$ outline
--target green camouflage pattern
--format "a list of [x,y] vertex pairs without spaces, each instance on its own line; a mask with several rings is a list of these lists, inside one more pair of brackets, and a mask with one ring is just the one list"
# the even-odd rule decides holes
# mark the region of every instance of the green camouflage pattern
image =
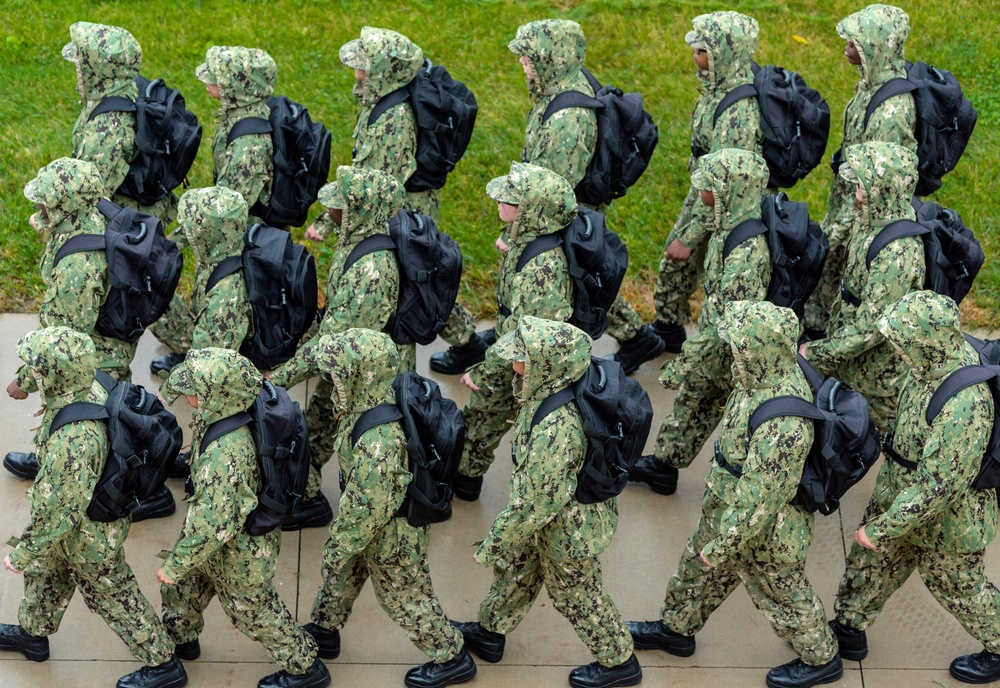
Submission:
[[18,614],[18,623],[33,635],[46,636],[55,633],[77,587],[91,610],[101,615],[137,659],[150,666],[168,662],[175,648],[151,603],[143,596],[124,555],[124,544],[131,521],[126,517],[107,524],[88,519],[86,512],[109,449],[107,430],[103,421],[82,421],[65,425],[50,434],[51,423],[62,408],[75,401],[103,404],[108,394],[94,380],[97,357],[91,338],[67,327],[56,326],[33,331],[18,341],[17,352],[36,381],[43,404],[42,421],[34,440],[40,468],[28,495],[30,518],[9,555],[12,565],[24,574],[25,587]]
[[[754,604],[768,620],[777,634],[789,642],[805,664],[819,665],[831,660],[838,650],[821,602],[805,576],[805,558],[813,536],[813,515],[789,504],[797,489],[803,465],[813,440],[813,428],[810,420],[786,415],[766,421],[750,436],[746,435],[750,417],[762,402],[785,394],[812,400],[812,390],[795,360],[798,323],[794,312],[767,302],[736,301],[728,305],[718,325],[719,336],[732,347],[734,390],[728,399],[717,447],[731,464],[744,470],[739,480],[714,462],[706,481],[700,522],[690,537],[676,571],[669,580],[660,619],[674,632],[693,636],[742,580]],[[698,558],[702,551],[712,566],[707,566]]]
[[370,578],[380,605],[420,650],[436,663],[447,662],[456,656],[464,645],[462,635],[450,624],[433,589],[427,558],[431,528],[410,526],[405,517],[396,517],[412,477],[408,469],[405,435],[398,421],[377,426],[363,433],[354,447],[351,443],[351,430],[364,412],[380,404],[395,401],[392,383],[398,370],[397,347],[386,334],[365,329],[349,329],[340,334],[320,338],[319,364],[333,381],[338,426],[336,454],[346,480],[335,519],[323,551],[322,568],[323,580],[312,608],[311,621],[326,629],[340,629],[345,625],[364,583]]
[[659,381],[666,387],[678,390],[672,410],[661,423],[654,450],[654,457],[673,467],[684,468],[692,462],[721,419],[725,402],[732,388],[731,349],[718,335],[717,326],[726,305],[734,301],[759,301],[765,299],[771,276],[770,252],[764,234],[754,237],[736,247],[727,259],[723,259],[724,244],[731,230],[746,220],[760,218],[761,197],[764,192],[769,174],[765,160],[758,154],[740,149],[724,149],[705,156],[693,179],[694,186],[713,192],[716,198],[714,228],[708,240],[704,269],[706,297],[698,324],[698,334],[686,340],[679,355],[665,366]]
[[1000,652],[1000,593],[984,573],[984,550],[997,535],[998,507],[995,492],[972,489],[971,484],[978,472],[990,436],[994,412],[992,396],[984,384],[969,387],[953,396],[930,425],[924,416],[931,397],[946,378],[961,367],[978,363],[978,356],[962,336],[958,308],[952,300],[929,291],[913,291],[886,309],[876,325],[908,364],[899,392],[899,412],[893,428],[892,446],[900,456],[918,465],[912,471],[885,456],[862,524],[869,539],[878,549],[874,552],[853,544],[835,604],[838,619],[852,628],[864,630],[874,622],[888,598],[916,568],[933,596],[990,652]]
[[573,402],[551,412],[532,429],[532,417],[545,398],[579,379],[589,368],[592,342],[587,335],[573,326],[526,315],[520,319],[517,329],[501,337],[495,346],[505,358],[524,361],[524,377],[515,381],[518,410],[513,443],[514,468],[509,485],[508,502],[473,555],[477,562],[493,568],[494,579],[489,594],[480,607],[478,619],[486,628],[506,634],[513,630],[527,613],[544,584],[557,610],[564,615],[597,661],[606,666],[616,666],[630,659],[634,645],[618,610],[603,586],[598,556],[609,546],[618,524],[617,499],[586,505],[575,501],[577,481],[588,443],[578,409]]
[[873,419],[881,430],[892,428],[901,378],[905,370],[904,363],[876,327],[876,321],[885,309],[911,291],[921,289],[925,279],[925,264],[922,240],[918,237],[908,237],[895,241],[879,252],[869,268],[866,263],[867,248],[881,229],[894,220],[916,218],[910,203],[917,179],[915,154],[895,143],[871,142],[848,147],[840,174],[860,182],[864,199],[856,209],[858,219],[849,237],[842,287],[862,300],[857,307],[840,298],[831,315],[829,337],[809,343],[807,358],[826,375],[834,375],[866,396]]

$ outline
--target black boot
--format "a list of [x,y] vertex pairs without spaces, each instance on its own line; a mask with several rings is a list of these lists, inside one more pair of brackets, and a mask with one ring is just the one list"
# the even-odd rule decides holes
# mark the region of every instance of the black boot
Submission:
[[696,647],[696,642],[694,636],[686,636],[675,633],[658,619],[657,621],[627,622],[626,625],[632,637],[636,649],[659,649],[676,656],[688,657],[694,654]]
[[186,685],[188,681],[186,672],[180,660],[175,656],[165,663],[157,666],[149,666],[143,667],[137,671],[124,676],[117,682],[117,688],[179,688]]
[[679,470],[658,460],[652,455],[645,455],[638,459],[629,472],[629,480],[633,482],[640,482],[648,484],[655,492],[665,495],[670,495],[676,492]]
[[495,328],[491,328],[478,334],[487,347],[487,348],[491,346],[496,342],[497,338]]
[[184,643],[179,643],[175,645],[175,654],[177,658],[186,661],[192,661],[197,660],[200,656],[200,641],[196,638],[195,640]]
[[331,679],[329,672],[321,660],[317,658],[304,675],[293,675],[284,670],[264,677],[258,683],[258,688],[324,688],[330,685]]
[[677,354],[680,353],[683,344],[686,340],[686,329],[681,325],[672,323],[668,323],[657,319],[651,325],[652,329],[660,338],[664,343],[666,352]]
[[654,331],[650,325],[644,325],[633,338],[625,342],[620,343],[620,347],[617,353],[613,355],[613,359],[619,363],[626,375],[630,375],[637,370],[642,363],[657,357],[664,351],[665,346],[663,341]]
[[4,467],[10,472],[16,476],[25,479],[32,480],[36,477],[39,470],[39,466],[36,454],[33,452],[29,453],[21,452],[9,452],[5,457],[3,463]]
[[452,488],[455,495],[461,499],[467,501],[475,501],[479,499],[483,482],[483,476],[471,477],[456,473],[452,481]]
[[984,649],[982,652],[959,657],[952,661],[949,670],[950,674],[957,680],[967,683],[982,684],[994,682],[1000,680],[1000,654],[993,653]]
[[430,357],[429,366],[433,371],[445,374],[459,374],[464,372],[472,366],[484,360],[486,351],[489,346],[479,333],[475,333],[466,345],[458,347],[452,346],[446,352],[434,354]]
[[131,514],[133,523],[149,519],[160,518],[172,515],[176,508],[173,496],[169,489],[164,485],[160,492],[150,499],[144,501],[138,506],[132,509]]
[[482,627],[478,622],[460,622],[452,621],[453,625],[461,632],[464,638],[464,649],[470,650],[485,661],[492,663],[499,662],[503,657],[505,645],[505,635],[491,631]]
[[313,623],[308,623],[301,627],[314,638],[318,646],[318,654],[320,658],[327,659],[335,659],[340,655],[341,644],[339,630],[329,630]]
[[766,685],[770,688],[808,688],[815,685],[836,682],[843,676],[843,669],[840,655],[836,654],[832,660],[820,666],[811,666],[798,659],[775,668],[768,672],[766,679]]
[[444,688],[445,686],[462,683],[472,680],[477,675],[477,668],[471,656],[463,649],[460,653],[447,662],[439,663],[429,662],[408,671],[404,678],[404,684],[409,688]]
[[857,661],[863,660],[867,656],[868,652],[867,640],[865,631],[857,631],[834,619],[829,621],[829,625],[837,639],[839,648],[839,653],[842,659]]
[[163,379],[169,376],[170,371],[177,365],[183,362],[186,358],[186,354],[178,353],[169,353],[169,354],[158,356],[153,359],[150,365],[150,371],[153,376]]
[[291,520],[281,526],[281,531],[296,531],[304,528],[321,527],[327,526],[333,520],[333,512],[327,499],[323,493],[319,492],[315,497],[302,502],[297,510],[293,512]]
[[49,659],[49,642],[46,636],[35,636],[28,633],[20,625],[12,624],[0,624],[0,650],[20,651],[29,661],[41,662]]
[[642,670],[635,653],[630,658],[622,664],[612,667],[606,667],[597,662],[590,663],[572,670],[569,675],[569,684],[575,688],[609,688],[617,686],[632,686],[642,681]]
[[190,467],[189,463],[191,456],[191,451],[187,452],[182,452],[178,454],[173,464],[168,468],[167,477],[171,479],[186,479],[190,474]]

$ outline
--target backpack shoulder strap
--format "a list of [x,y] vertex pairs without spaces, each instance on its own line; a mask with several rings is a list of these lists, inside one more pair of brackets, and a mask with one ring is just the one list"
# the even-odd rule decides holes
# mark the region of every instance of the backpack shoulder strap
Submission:
[[98,202],[98,209],[108,220],[112,219],[120,213],[123,209],[123,207],[116,204],[106,198],[101,198]]
[[897,77],[887,82],[880,87],[872,97],[866,108],[863,128],[866,129],[870,119],[875,110],[885,101],[895,96],[917,90],[917,85],[905,78]]
[[560,232],[550,234],[544,235],[533,240],[527,245],[519,257],[514,271],[519,272],[533,258],[545,252],[564,244],[563,238]]
[[219,263],[213,270],[210,275],[205,289],[206,293],[212,289],[215,285],[225,277],[235,273],[242,269],[243,265],[241,256],[229,256]]
[[49,429],[50,435],[55,432],[61,427],[70,423],[88,420],[106,420],[111,417],[104,405],[91,402],[74,402],[64,407],[58,411]]
[[925,416],[927,424],[931,424],[943,408],[946,402],[959,392],[966,388],[992,379],[1000,374],[1000,370],[980,365],[970,365],[958,369],[950,374],[934,393],[929,401]]
[[762,403],[752,414],[750,420],[750,429],[751,435],[762,424],[766,421],[776,417],[787,416],[796,416],[808,418],[815,420],[824,420],[825,416],[814,404],[796,396],[786,395],[773,398]]
[[351,431],[351,441],[352,447],[355,446],[365,432],[374,427],[387,423],[402,420],[404,415],[396,403],[385,402],[366,411],[359,417]]
[[258,117],[248,117],[237,122],[230,131],[227,138],[227,147],[236,139],[245,135],[258,134],[269,134],[274,132],[269,120]]
[[60,261],[68,255],[75,253],[90,251],[105,250],[106,246],[105,236],[98,234],[83,234],[72,237],[63,244],[57,252],[53,262],[53,266],[58,265]]
[[101,100],[94,108],[88,116],[88,122],[92,121],[98,115],[108,112],[136,112],[137,109],[134,101],[126,97],[120,96],[110,96]]
[[734,229],[730,231],[724,243],[723,254],[723,261],[727,258],[736,247],[753,237],[768,232],[767,226],[759,219],[748,219],[737,225]]
[[916,236],[929,233],[930,229],[915,221],[909,220],[897,220],[885,226],[873,239],[866,254],[866,265],[870,268],[871,264],[879,252],[889,244],[898,239],[910,236]]
[[118,382],[113,377],[103,370],[97,369],[95,372],[95,380],[110,394],[117,386]]
[[824,378],[809,361],[797,353],[796,358],[798,364],[814,391],[818,391],[823,384]]
[[357,244],[348,256],[343,267],[345,272],[359,259],[366,254],[383,250],[390,250],[394,251],[396,247],[390,235],[386,234],[377,234],[367,237]]
[[743,84],[728,92],[719,103],[715,111],[713,118],[713,127],[723,113],[731,106],[740,100],[757,97],[757,92],[753,84]]
[[603,109],[604,105],[601,101],[593,97],[578,91],[564,91],[555,96],[548,104],[543,114],[541,122],[545,124],[549,118],[557,112],[564,109],[573,108]]
[[533,415],[530,428],[533,428],[552,412],[564,405],[574,400],[575,396],[572,386],[568,386],[550,395],[543,400]]
[[243,411],[222,419],[211,424],[208,428],[201,442],[199,451],[203,452],[212,442],[237,429],[253,422],[253,419],[249,412]]
[[410,98],[410,94],[407,86],[403,86],[389,93],[379,100],[373,108],[368,118],[368,125],[370,126],[376,122],[386,111]]

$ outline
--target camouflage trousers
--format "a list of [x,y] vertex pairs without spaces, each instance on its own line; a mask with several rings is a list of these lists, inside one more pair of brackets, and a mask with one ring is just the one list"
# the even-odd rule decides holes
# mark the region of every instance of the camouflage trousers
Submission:
[[846,258],[846,245],[841,245],[828,253],[819,282],[815,290],[804,305],[804,324],[806,328],[822,332],[827,332],[830,316],[834,306],[840,297],[840,287],[843,269]]
[[458,655],[464,644],[464,637],[448,620],[433,589],[426,553],[429,547],[430,527],[412,527],[404,517],[397,517],[381,528],[363,551],[345,560],[334,560],[337,542],[332,538],[324,546],[322,570],[323,581],[313,604],[311,621],[324,628],[332,630],[343,628],[366,581],[371,579],[376,599],[391,619],[405,631],[412,643],[436,663],[446,662]]
[[1000,592],[985,574],[984,551],[969,553],[940,552],[913,544],[902,539],[885,542],[877,553],[853,543],[847,557],[846,570],[839,586],[834,606],[836,618],[853,629],[865,630],[874,623],[889,597],[904,583],[914,570],[918,568],[924,584],[941,606],[948,610],[967,632],[983,644],[988,651],[1000,654]]
[[[703,278],[703,267],[708,241],[707,236],[693,248],[687,261],[669,261],[665,256],[660,259],[657,282],[654,291],[654,303],[656,319],[665,323],[683,325],[691,320],[690,297],[697,289]],[[683,227],[688,224],[680,219],[665,241],[664,252],[679,232],[678,227]]]
[[[497,365],[498,372],[478,381],[480,389],[471,393],[469,401],[463,410],[466,426],[466,439],[458,473],[471,478],[485,475],[494,460],[494,453],[501,440],[511,427],[511,422],[516,419],[519,407],[513,393],[512,385],[514,373],[509,365],[503,366]],[[487,363],[492,354],[487,351]]]
[[92,564],[72,563],[60,555],[49,556],[24,571],[24,593],[18,613],[18,622],[29,634],[48,637],[57,631],[75,590],[79,588],[88,609],[100,615],[127,646],[132,655],[147,666],[156,666],[169,661],[174,652],[174,643],[150,602],[143,596],[135,577],[124,556],[122,547],[106,560]]
[[709,617],[742,581],[754,605],[767,619],[778,636],[790,643],[803,662],[812,666],[819,666],[831,660],[838,651],[837,641],[828,625],[821,601],[811,586],[805,574],[805,561],[781,562],[782,556],[775,551],[782,543],[774,543],[767,532],[758,540],[746,543],[737,555],[710,569],[700,559],[699,554],[707,544],[718,536],[721,519],[728,506],[706,487],[700,521],[688,540],[677,569],[669,580],[661,615],[662,622],[677,634],[691,636],[701,630]]
[[451,313],[440,335],[450,346],[457,347],[466,346],[475,332],[476,321],[472,313],[462,304],[456,301]]
[[634,650],[633,642],[621,614],[603,586],[601,565],[598,557],[575,559],[553,558],[535,546],[529,545],[514,552],[493,567],[493,581],[489,592],[479,608],[478,621],[484,628],[507,635],[518,626],[532,606],[544,583],[554,606],[570,623],[593,657],[601,664],[608,667],[618,666],[630,658]]
[[609,323],[607,333],[621,343],[628,341],[636,336],[643,325],[643,320],[630,304],[619,294],[608,310],[608,319]]
[[184,300],[175,292],[167,309],[161,317],[156,321],[149,328],[159,341],[175,353],[185,353],[190,349],[195,323],[195,317]]

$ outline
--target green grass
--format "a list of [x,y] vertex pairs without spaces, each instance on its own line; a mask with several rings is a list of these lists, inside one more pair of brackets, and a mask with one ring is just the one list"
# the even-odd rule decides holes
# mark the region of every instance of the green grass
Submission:
[[[168,3],[6,0],[0,50],[0,202],[0,311],[34,310],[42,290],[36,264],[43,248],[26,221],[32,210],[20,191],[40,166],[71,151],[71,128],[78,112],[74,69],[59,56],[72,22],[83,20],[127,26],[144,47],[144,73],[180,89],[206,128],[205,140],[189,180],[195,187],[211,184],[210,140],[216,108],[193,73],[212,44],[239,44],[266,49],[279,64],[278,91],[308,105],[314,118],[324,122],[334,137],[333,164],[349,164],[355,108],[351,94],[353,74],[338,61],[338,46],[358,35],[363,24],[404,32],[476,93],[480,110],[472,145],[443,192],[442,228],[458,240],[466,256],[466,280],[460,297],[483,314],[491,312],[497,255],[492,245],[501,225],[484,192],[485,181],[504,172],[520,153],[529,102],[520,66],[505,46],[519,24],[543,17],[564,17],[581,22],[589,41],[587,65],[603,81],[641,92],[660,129],[660,143],[647,174],[609,213],[609,224],[623,235],[633,256],[626,292],[648,318],[651,314],[651,291],[664,238],[672,225],[686,190],[690,113],[697,95],[691,52],[682,39],[695,15],[717,9],[736,9],[755,16],[762,26],[757,61],[798,70],[828,101],[834,116],[828,155],[839,145],[842,111],[857,77],[842,55],[843,43],[834,30],[837,21],[863,4],[838,0],[696,2],[689,0],[492,1],[418,0],[325,2],[302,0],[223,2],[180,0]],[[1000,252],[996,190],[1000,185],[1000,55],[991,0],[954,0],[945,14],[939,2],[911,0],[905,4],[912,28],[906,55],[952,70],[981,113],[976,133],[963,159],[933,199],[959,211],[983,242],[989,258]],[[963,309],[968,326],[994,327],[1000,324],[1000,265],[989,259]],[[823,216],[831,173],[825,164],[788,193],[795,199],[809,201],[816,220]]]

